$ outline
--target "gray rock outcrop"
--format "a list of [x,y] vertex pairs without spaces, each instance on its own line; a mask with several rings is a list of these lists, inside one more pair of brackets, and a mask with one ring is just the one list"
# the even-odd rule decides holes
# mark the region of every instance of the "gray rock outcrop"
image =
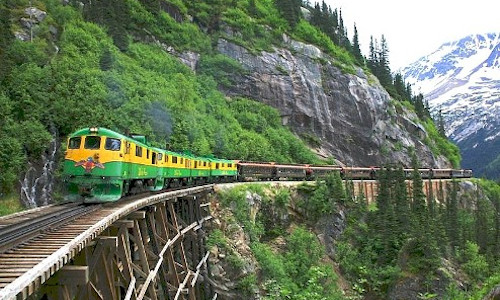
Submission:
[[429,148],[421,141],[427,134],[422,126],[416,122],[418,116],[401,106],[396,107],[391,101],[389,94],[382,88],[375,77],[366,75],[360,67],[356,71],[356,75],[344,73],[334,64],[334,60],[314,46],[292,40],[284,35],[284,47],[280,48],[275,47],[273,52],[263,51],[257,55],[225,39],[219,39],[217,46],[219,52],[236,60],[248,71],[235,80],[236,85],[224,91],[231,96],[245,96],[275,107],[281,112],[283,124],[290,126],[297,135],[312,134],[321,139],[321,147],[315,150],[325,156],[330,156],[347,165],[369,166],[382,164],[386,162],[400,162],[410,166],[409,148],[414,148],[423,167],[444,167],[450,164],[442,157],[434,157]]

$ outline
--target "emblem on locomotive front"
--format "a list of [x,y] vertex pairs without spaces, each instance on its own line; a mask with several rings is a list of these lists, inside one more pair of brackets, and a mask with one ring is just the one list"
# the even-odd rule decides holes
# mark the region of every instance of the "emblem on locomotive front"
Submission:
[[103,164],[98,161],[98,159],[94,160],[92,157],[88,157],[87,160],[82,160],[78,162],[75,163],[75,166],[82,166],[85,170],[86,173],[89,173],[96,167],[103,169],[105,168]]

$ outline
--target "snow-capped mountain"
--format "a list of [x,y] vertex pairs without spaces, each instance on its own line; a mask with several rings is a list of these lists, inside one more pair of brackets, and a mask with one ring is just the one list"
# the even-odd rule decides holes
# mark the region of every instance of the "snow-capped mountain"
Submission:
[[488,33],[468,36],[458,41],[445,43],[434,52],[421,58],[402,70],[405,81],[413,85],[413,91],[422,93],[429,102],[431,109],[435,111],[441,109],[447,125],[447,135],[461,147],[463,162],[463,167],[475,169],[477,175],[485,174],[489,177],[500,177],[500,33]]

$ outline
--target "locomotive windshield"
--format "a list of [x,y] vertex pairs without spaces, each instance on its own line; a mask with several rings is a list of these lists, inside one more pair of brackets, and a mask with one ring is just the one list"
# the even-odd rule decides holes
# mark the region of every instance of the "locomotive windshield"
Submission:
[[106,138],[105,148],[106,150],[119,151],[121,146],[121,143],[119,139],[111,138]]
[[72,137],[74,138],[70,138],[68,146],[69,149],[79,149],[81,144],[81,137]]
[[100,148],[100,144],[101,138],[97,136],[87,136],[85,139],[85,149],[98,149]]

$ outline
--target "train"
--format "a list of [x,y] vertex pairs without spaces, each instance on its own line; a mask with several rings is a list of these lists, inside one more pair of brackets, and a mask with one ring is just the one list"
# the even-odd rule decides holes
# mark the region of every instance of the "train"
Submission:
[[[63,167],[63,179],[65,186],[65,201],[91,203],[114,202],[125,196],[149,191],[153,192],[166,189],[198,184],[258,180],[313,180],[324,177],[333,172],[339,172],[343,178],[358,179],[376,179],[380,167],[344,167],[331,165],[285,164],[270,162],[255,162],[205,157],[179,153],[151,146],[144,135],[133,134],[125,135],[106,128],[98,127],[89,127],[78,130],[68,136]],[[472,177],[472,170],[440,169],[419,169],[422,178],[465,178]],[[405,169],[406,177],[410,176],[412,169]]]

